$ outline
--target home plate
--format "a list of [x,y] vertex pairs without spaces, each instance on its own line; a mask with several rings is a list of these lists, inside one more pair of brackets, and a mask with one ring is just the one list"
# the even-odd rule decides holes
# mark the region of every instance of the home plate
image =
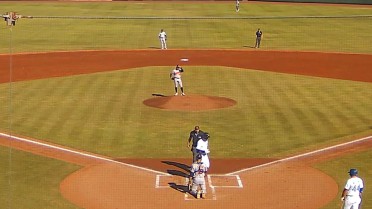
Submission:
[[188,62],[190,60],[187,58],[183,58],[179,60],[183,62]]

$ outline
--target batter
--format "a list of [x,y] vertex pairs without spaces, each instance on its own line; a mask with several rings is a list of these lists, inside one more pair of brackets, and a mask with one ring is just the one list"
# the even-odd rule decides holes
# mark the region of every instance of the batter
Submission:
[[201,154],[202,158],[202,161],[206,168],[207,171],[210,167],[209,153],[210,153],[208,140],[209,138],[209,134],[205,132],[204,134],[203,132],[201,139],[198,140],[196,148],[197,152],[197,153]]

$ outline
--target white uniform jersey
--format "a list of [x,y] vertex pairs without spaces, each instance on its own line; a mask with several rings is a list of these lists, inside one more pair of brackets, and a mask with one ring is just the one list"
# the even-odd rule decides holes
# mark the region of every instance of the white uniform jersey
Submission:
[[208,146],[209,146],[208,144],[208,140],[204,140],[200,139],[201,140],[198,140],[196,148],[198,150],[205,151],[203,152],[208,153],[210,152]]
[[202,191],[202,192],[200,193],[205,194],[207,193],[205,176],[207,171],[207,170],[202,162],[196,162],[192,164],[191,169],[191,176],[193,177],[191,191],[190,193],[194,195],[198,194],[197,193],[198,187],[200,187]]
[[202,162],[198,163],[199,162],[196,162],[192,164],[191,169],[191,173],[193,174],[193,178],[196,179],[202,179],[200,178],[204,179],[205,178],[205,174],[207,171],[206,167],[205,166]]
[[167,38],[165,37],[167,36],[165,31],[163,31],[159,33],[159,38],[163,39]]
[[172,69],[171,76],[172,78],[176,78],[180,79],[181,77],[181,73],[179,69],[174,69],[173,71]]
[[348,190],[347,195],[348,196],[358,196],[358,198],[360,194],[360,190],[363,189],[363,182],[361,178],[357,177],[353,177],[349,179],[348,180],[344,188]]
[[208,140],[205,140],[201,139],[199,140],[198,140],[196,149],[197,151],[198,152],[203,151],[201,152],[202,154],[202,161],[204,165],[206,168],[207,169],[211,168],[210,167],[210,162],[209,158],[208,153],[210,153],[208,146]]
[[363,181],[359,177],[355,176],[347,180],[347,182],[344,188],[347,192],[345,197],[345,201],[343,207],[343,209],[355,209],[359,208],[360,202],[361,204],[361,199],[360,195],[361,191],[363,188]]

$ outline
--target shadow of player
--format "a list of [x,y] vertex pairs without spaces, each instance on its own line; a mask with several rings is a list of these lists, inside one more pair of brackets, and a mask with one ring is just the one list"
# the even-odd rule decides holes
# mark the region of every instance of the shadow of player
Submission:
[[250,44],[249,46],[247,45],[242,46],[245,48],[255,48],[255,46],[251,46]]
[[168,173],[172,175],[179,176],[187,178],[189,177],[189,174],[187,173],[181,172],[183,171],[173,170],[167,170],[167,174]]
[[186,171],[190,171],[191,167],[187,165],[181,163],[169,161],[160,161],[165,164],[174,166],[182,169]]
[[[190,166],[178,162],[168,161],[161,161],[162,163],[176,167],[182,169],[182,171],[180,170],[169,169],[168,168],[167,173],[172,175],[175,176],[180,176],[185,178],[189,178],[190,176]],[[191,195],[188,185],[183,185],[177,184],[173,182],[169,182],[168,185],[175,190],[183,193],[187,193]]]
[[179,185],[175,183],[171,182],[172,183],[168,183],[170,187],[180,192],[185,193],[189,193],[189,187],[186,185]]
[[152,93],[152,96],[164,97],[168,97],[162,94],[156,93]]

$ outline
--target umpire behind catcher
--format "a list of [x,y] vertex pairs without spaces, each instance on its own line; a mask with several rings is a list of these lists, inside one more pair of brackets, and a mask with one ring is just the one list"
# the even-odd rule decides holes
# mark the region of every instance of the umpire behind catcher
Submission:
[[[196,149],[198,141],[202,138],[203,132],[204,131],[201,131],[199,126],[195,126],[193,131],[190,132],[188,140],[187,147],[190,148],[191,146],[191,150],[193,154],[193,162],[195,162],[197,160],[196,157],[198,154],[197,149]],[[192,141],[192,145],[191,143]]]

